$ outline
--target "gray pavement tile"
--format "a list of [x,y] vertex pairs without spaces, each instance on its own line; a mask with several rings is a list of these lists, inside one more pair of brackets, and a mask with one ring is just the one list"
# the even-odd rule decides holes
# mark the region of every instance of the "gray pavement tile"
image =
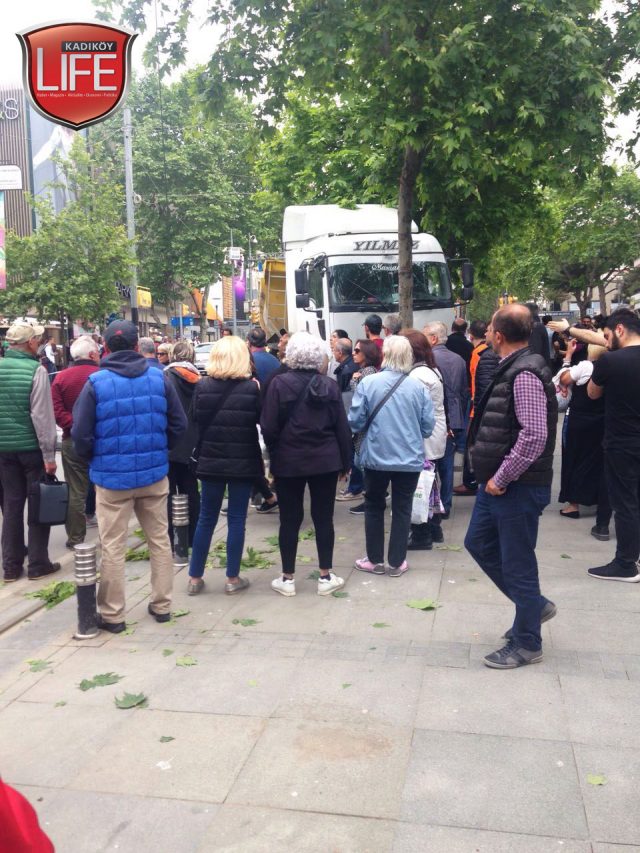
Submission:
[[329,652],[328,657],[316,663],[304,662],[283,690],[274,716],[295,719],[303,719],[329,722],[336,721],[359,723],[366,717],[369,722],[397,724],[403,726],[413,726],[422,676],[423,664],[415,658],[392,664],[383,662],[364,664],[358,662],[335,660]]
[[[263,729],[263,722],[257,718],[196,714],[148,710],[116,711],[124,716],[124,723],[90,764],[76,776],[68,787],[75,789],[218,803],[223,801]],[[162,736],[176,739],[167,743],[159,743]]]
[[501,635],[512,625],[514,613],[513,606],[503,597],[503,603],[494,605],[466,602],[446,603],[436,611],[433,631],[431,637],[434,641],[442,641],[477,644],[497,644]]
[[[170,851],[174,853],[190,853],[197,849],[219,807],[215,805],[176,800],[80,791],[60,790],[20,786],[21,791],[36,809],[40,823],[58,850],[67,853],[102,853],[115,850],[130,851]],[[79,816],[90,816],[89,821]],[[96,784],[100,775],[96,772]]]
[[415,552],[409,552],[408,557],[410,568],[408,572],[399,578],[393,578],[386,575],[371,575],[354,570],[349,580],[347,589],[353,601],[365,601],[369,599],[402,600],[427,597],[437,599],[441,581],[442,565],[417,563]]
[[[364,638],[372,640],[371,645],[376,645],[374,641],[380,639],[384,642],[414,641],[421,644],[429,641],[434,618],[434,611],[426,612],[407,607],[406,602],[417,596],[409,595],[396,599],[378,597],[362,600],[354,598],[338,600],[334,603],[342,606],[331,609],[326,625],[329,634],[351,635],[358,639]],[[389,578],[389,582],[403,583],[404,577],[395,579]],[[373,627],[377,624],[383,624],[387,627]]]
[[393,853],[549,853],[554,850],[560,853],[591,853],[591,846],[588,842],[578,841],[561,837],[538,837],[526,835],[442,826],[434,826],[410,824],[397,824],[393,848]]
[[64,787],[85,765],[91,765],[94,773],[96,757],[103,745],[118,735],[119,721],[114,715],[120,713],[114,707],[92,708],[89,718],[85,708],[70,705],[56,708],[49,704],[44,704],[15,701],[2,711],[2,724],[0,728],[0,767],[3,779],[10,783]]
[[368,820],[363,818],[279,809],[269,809],[225,804],[218,811],[209,827],[199,848],[199,853],[210,853],[215,850],[227,853],[303,853],[385,853],[391,849],[394,827],[392,822],[384,820]]
[[[282,630],[303,634],[316,633],[326,628],[331,610],[344,604],[345,600],[335,599],[331,596],[322,597],[317,595],[317,587],[316,582],[296,581],[297,596],[289,598],[280,595],[269,589],[262,594],[249,597],[233,596],[234,606],[215,624],[218,630],[242,632],[250,632],[251,628],[244,628],[233,622],[234,619],[256,619],[260,623],[254,627],[257,631],[277,634]],[[269,575],[269,584],[274,575]]]
[[412,741],[411,756],[403,798],[402,817],[410,822],[477,828],[508,832],[583,839],[588,835],[571,747],[567,743],[530,739],[416,730]]
[[[440,642],[432,642],[427,646],[422,648],[421,655],[426,666],[454,667],[459,668],[468,668],[470,657],[470,645],[466,643]],[[417,653],[416,648],[412,644],[408,651],[408,655],[412,656]]]
[[399,815],[401,793],[409,755],[411,728],[373,724],[365,718],[362,723],[295,721],[284,719],[271,719],[227,798],[228,803],[282,808],[283,804],[302,811],[322,811],[334,814],[348,814],[381,818],[395,818]]
[[552,574],[541,572],[541,583],[544,594],[559,606],[558,618],[567,610],[583,610],[601,613],[603,618],[606,612],[634,612],[638,610],[638,596],[633,594],[633,585],[613,582],[598,582],[587,575],[585,568],[581,566],[578,572],[574,571],[570,574],[556,572]]
[[[576,650],[581,653],[590,652],[601,652],[640,655],[640,612],[617,612],[611,611],[605,616],[600,612],[581,610],[565,610],[548,623],[554,649]],[[595,586],[596,580],[588,579]]]
[[640,683],[618,680],[607,683],[606,687],[590,678],[562,675],[560,679],[569,725],[570,739],[575,742],[599,746],[626,747],[640,749]]
[[523,668],[512,673],[499,673],[485,667],[481,670],[469,670],[428,668],[425,672],[415,724],[417,728],[470,733],[500,735],[507,733],[511,736],[555,740],[568,740],[568,728],[563,707],[562,696],[557,676],[550,674],[532,674],[533,667]]
[[625,845],[601,843],[595,843],[591,845],[593,853],[638,853],[638,845]]
[[161,710],[261,717],[271,716],[301,663],[296,659],[281,660],[257,657],[253,654],[221,655],[217,652],[195,647],[190,654],[199,662],[196,666],[180,667],[175,664],[176,655],[165,659],[173,664],[164,671],[157,674],[150,688],[153,708]]
[[[592,841],[634,845],[640,850],[640,812],[638,808],[638,792],[640,788],[640,750],[581,745],[575,744],[574,749],[582,793]],[[588,774],[605,777],[606,785],[591,785],[587,779]],[[610,712],[603,722],[603,726],[616,724],[618,715]]]

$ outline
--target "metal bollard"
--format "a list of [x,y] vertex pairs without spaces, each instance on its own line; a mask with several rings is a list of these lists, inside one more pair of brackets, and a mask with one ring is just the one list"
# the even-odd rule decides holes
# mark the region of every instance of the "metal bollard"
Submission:
[[96,598],[97,570],[97,551],[96,544],[85,543],[74,546],[76,591],[78,610],[78,630],[74,635],[74,639],[90,639],[98,636],[99,632],[97,617]]
[[184,567],[188,565],[189,531],[189,517],[188,496],[183,494],[174,494],[171,496],[172,504],[172,517],[174,536],[174,565]]

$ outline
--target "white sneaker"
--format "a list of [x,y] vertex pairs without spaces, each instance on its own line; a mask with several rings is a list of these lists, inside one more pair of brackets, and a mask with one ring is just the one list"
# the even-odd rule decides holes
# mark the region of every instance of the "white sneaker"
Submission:
[[295,579],[286,579],[280,576],[271,581],[271,588],[275,591],[283,595],[288,597],[296,595],[295,584]]
[[328,595],[344,586],[345,580],[332,573],[325,577],[320,577],[318,580],[318,595]]

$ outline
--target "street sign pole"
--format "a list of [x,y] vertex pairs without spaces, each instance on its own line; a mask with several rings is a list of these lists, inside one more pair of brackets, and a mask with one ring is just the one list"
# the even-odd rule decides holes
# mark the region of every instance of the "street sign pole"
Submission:
[[127,237],[131,241],[130,250],[132,255],[131,276],[131,295],[130,300],[132,321],[138,328],[137,271],[135,241],[135,225],[133,179],[132,129],[130,108],[125,107],[123,111],[124,144],[125,166],[125,191],[126,203]]

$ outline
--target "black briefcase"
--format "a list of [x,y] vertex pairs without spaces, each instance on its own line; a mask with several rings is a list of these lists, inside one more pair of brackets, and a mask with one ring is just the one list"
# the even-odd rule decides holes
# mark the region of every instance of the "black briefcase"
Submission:
[[28,495],[28,522],[33,524],[54,525],[60,525],[66,522],[69,498],[67,483],[59,481],[54,475],[45,475],[44,474],[40,480],[32,483],[29,488]]

